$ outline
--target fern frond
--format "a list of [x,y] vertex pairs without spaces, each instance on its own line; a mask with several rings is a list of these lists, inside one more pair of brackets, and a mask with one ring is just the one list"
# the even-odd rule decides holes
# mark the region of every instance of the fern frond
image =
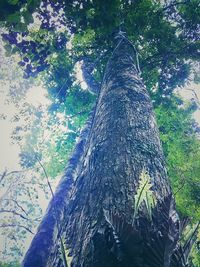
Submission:
[[145,204],[149,219],[151,220],[152,218],[152,209],[155,207],[156,203],[156,199],[154,195],[154,193],[152,189],[151,178],[148,173],[144,168],[140,176],[139,183],[136,195],[135,194],[134,204],[135,202],[134,209],[134,219],[135,219],[138,213],[140,208],[143,203]]

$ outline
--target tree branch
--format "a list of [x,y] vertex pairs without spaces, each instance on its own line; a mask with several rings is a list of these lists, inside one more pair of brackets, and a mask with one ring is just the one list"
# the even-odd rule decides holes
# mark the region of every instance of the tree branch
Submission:
[[0,213],[11,213],[15,215],[19,216],[23,219],[28,220],[30,219],[17,212],[13,210],[2,209],[1,208]]
[[2,224],[1,223],[0,228],[14,227],[18,227],[23,228],[29,232],[30,233],[34,235],[34,233],[26,226],[19,224]]
[[196,100],[196,102],[199,108],[200,108],[200,100],[195,90],[191,88],[186,88],[187,91],[191,91],[193,94]]
[[189,3],[191,1],[189,0],[187,1],[185,1],[173,3],[163,8],[162,11],[166,11],[166,10],[171,8],[174,7],[181,5],[184,5]]
[[26,170],[16,171],[12,171],[8,173],[6,169],[1,176],[0,179],[0,184],[2,182],[5,177],[10,175],[13,174],[19,173],[26,172]]
[[11,199],[4,199],[6,200],[13,201],[17,206],[18,207],[28,216],[28,214],[24,208],[16,201],[18,200],[13,199],[9,198]]

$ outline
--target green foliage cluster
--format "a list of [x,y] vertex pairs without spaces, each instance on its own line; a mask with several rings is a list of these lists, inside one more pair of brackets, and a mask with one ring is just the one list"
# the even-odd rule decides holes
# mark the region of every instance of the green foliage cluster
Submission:
[[20,267],[20,264],[18,262],[14,262],[6,263],[0,262],[0,267]]
[[[163,147],[166,160],[168,173],[173,191],[175,196],[176,204],[180,218],[190,218],[192,223],[189,227],[189,230],[193,229],[193,224],[199,221],[200,215],[200,200],[199,196],[200,188],[200,150],[199,127],[192,117],[193,112],[192,103],[186,103],[183,107],[179,98],[174,98],[169,105],[160,105],[155,110],[159,127],[161,140]],[[197,240],[192,249],[190,260],[194,267],[200,266],[199,249],[200,236],[198,235]]]
[[200,230],[197,237],[197,241],[198,240],[195,244],[192,249],[191,256],[191,260],[194,266],[195,267],[199,267],[200,265],[200,246],[199,248],[200,240]]
[[21,31],[27,30],[27,25],[33,22],[33,17],[32,15],[34,11],[40,4],[40,0],[31,0],[27,1],[19,0],[6,0],[4,1],[0,1],[0,21],[6,21],[6,25],[9,27],[13,27],[13,24],[16,30]]
[[[40,116],[36,116],[29,133],[26,136],[25,144],[22,144],[21,163],[24,168],[37,168],[38,160],[42,161],[47,172],[50,178],[54,178],[61,174],[66,166],[67,160],[82,129],[94,103],[95,97],[87,91],[82,90],[79,86],[73,86],[70,91],[64,103],[58,106],[56,110],[52,111],[52,107],[47,119],[43,121]],[[40,127],[36,126],[40,125]]]
[[190,106],[186,107],[182,107],[178,106],[174,103],[169,106],[164,106],[162,105],[156,108],[157,119],[160,131],[160,136],[167,162],[168,172],[176,199],[177,207],[183,217],[187,216],[193,218],[194,220],[198,220],[200,216],[200,200],[199,198],[200,186],[199,182],[200,178],[200,168],[199,164],[200,160],[200,142],[195,133],[195,123],[192,117]]
[[[37,0],[33,0],[26,3],[23,1],[14,1],[11,5],[11,1],[6,1],[3,5],[4,14],[1,18],[2,23],[12,32],[16,30],[19,23],[18,15],[25,29],[20,32],[26,36],[21,39],[27,40],[31,43],[20,43],[20,45],[14,40],[8,41],[7,46],[10,42],[12,49],[16,46],[18,47],[18,52],[27,57],[31,62],[33,69],[38,69],[31,74],[37,75],[37,71],[46,71],[51,74],[51,79],[55,84],[57,80],[57,74],[60,73],[60,80],[65,76],[69,84],[63,88],[63,95],[65,98],[67,89],[71,86],[72,81],[69,74],[73,68],[74,64],[86,55],[92,61],[96,60],[96,72],[98,77],[102,77],[102,71],[115,44],[114,36],[119,29],[119,25],[123,22],[122,29],[125,30],[129,39],[133,42],[139,53],[140,64],[143,78],[155,101],[162,104],[165,100],[164,96],[170,96],[176,86],[184,85],[191,71],[191,60],[198,61],[200,56],[199,49],[198,26],[200,22],[200,14],[197,0],[183,1],[169,1],[167,5],[163,5],[162,1],[143,0],[141,1],[122,1],[118,0],[106,1],[99,0],[91,1],[77,1],[45,2]],[[52,64],[52,55],[54,52],[58,56],[57,62],[68,56],[64,50],[65,44],[60,40],[67,37],[72,39],[72,49],[68,49],[68,53],[71,58],[71,68],[69,65],[62,70],[62,64]],[[32,21],[27,21],[24,17],[23,12],[27,12],[27,17],[31,18],[33,14],[33,10],[40,18],[41,25],[38,30],[33,31],[33,28],[29,27]],[[50,20],[50,16],[57,16],[60,22],[60,26],[52,26]],[[53,13],[49,12],[48,5],[52,5]],[[30,73],[30,68],[25,67],[25,71]],[[10,22],[10,16],[17,17]],[[62,16],[58,11],[63,10]],[[34,58],[39,56],[40,60]]]
[[[55,116],[49,115],[52,119],[50,123],[51,123],[53,128],[55,125],[55,131],[51,131],[54,135],[50,135],[55,139],[54,145],[50,144],[48,140],[53,140],[48,136],[46,147],[41,150],[42,158],[46,161],[45,166],[48,173],[51,177],[55,177],[60,174],[61,174],[65,167],[69,156],[73,149],[75,143],[85,123],[89,113],[91,109],[94,104],[95,97],[87,91],[83,91],[80,87],[75,87],[70,90],[66,99],[65,103],[57,110],[56,114],[64,114],[64,122],[66,129],[62,134],[59,130],[59,122],[56,121],[60,120]],[[46,158],[50,158],[47,162]],[[51,157],[48,157],[49,154]]]

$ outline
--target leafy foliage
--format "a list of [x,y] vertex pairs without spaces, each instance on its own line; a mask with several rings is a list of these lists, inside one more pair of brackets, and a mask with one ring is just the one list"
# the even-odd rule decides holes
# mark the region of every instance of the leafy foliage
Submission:
[[[200,155],[200,145],[198,137],[199,127],[192,118],[193,109],[191,104],[187,103],[184,107],[181,100],[177,98],[175,98],[172,103],[167,106],[163,105],[160,106],[155,109],[160,132],[160,136],[167,162],[168,173],[175,196],[177,208],[181,219],[187,218],[189,217],[194,222],[199,220],[200,213],[199,196],[200,189],[199,185],[200,173],[199,167]],[[199,266],[200,262],[198,256],[199,252],[196,245],[200,241],[198,236],[197,240],[192,249],[190,262],[192,266]],[[190,225],[189,229],[194,227]]]
[[[22,56],[22,60],[18,63],[24,68],[26,77],[35,76],[40,72],[46,70],[51,73],[51,58],[54,53],[58,55],[57,63],[61,58],[58,56],[66,52],[66,44],[72,44],[72,49],[68,48],[68,52],[73,59],[71,63],[73,65],[86,56],[93,60],[99,58],[96,67],[96,71],[101,78],[102,70],[105,66],[110,52],[115,43],[113,36],[118,29],[120,24],[124,22],[123,27],[126,31],[129,38],[138,49],[143,78],[156,101],[160,103],[165,101],[164,96],[171,95],[175,87],[184,84],[188,78],[191,70],[191,60],[199,60],[199,43],[198,38],[200,17],[198,5],[198,1],[194,0],[186,1],[181,3],[170,1],[168,5],[164,6],[159,2],[147,0],[137,1],[122,1],[116,0],[109,2],[96,0],[95,2],[89,1],[62,1],[58,2],[50,1],[31,1],[27,5],[22,1],[18,1],[13,5],[15,9],[10,9],[9,15],[5,13],[2,20],[9,30],[9,32],[3,35],[11,51],[18,51]],[[7,11],[10,7],[10,1],[3,5]],[[39,25],[36,31],[31,25],[36,24],[36,18]],[[19,25],[23,24],[24,30],[22,31],[17,30]],[[33,17],[33,10],[35,13],[33,21],[25,19]],[[60,64],[57,69],[60,74],[59,69],[63,64]],[[57,79],[53,72],[54,81]],[[147,75],[150,73],[154,75]]]
[[20,267],[20,264],[17,262],[3,263],[0,262],[0,267]]
[[199,130],[192,118],[192,110],[190,109],[190,105],[183,108],[173,103],[169,106],[160,106],[156,108],[157,120],[159,125],[161,141],[162,141],[163,147],[167,162],[169,176],[171,181],[172,187],[175,194],[177,206],[178,209],[183,216],[188,216],[198,220],[200,215],[199,204],[199,186],[200,172],[199,168],[200,152],[200,144],[198,139],[194,133]]
[[155,206],[156,202],[156,198],[155,197],[152,189],[150,188],[152,187],[151,182],[151,178],[148,173],[144,168],[140,176],[138,188],[134,198],[135,198],[134,203],[135,203],[134,212],[134,219],[137,215],[139,210],[142,203],[144,203],[147,211],[148,218],[151,220],[152,220],[152,210]]

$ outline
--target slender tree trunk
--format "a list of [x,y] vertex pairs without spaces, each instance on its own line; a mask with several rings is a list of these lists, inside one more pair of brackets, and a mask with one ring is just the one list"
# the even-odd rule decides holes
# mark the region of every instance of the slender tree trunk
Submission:
[[[136,55],[133,47],[127,39],[121,37],[106,67],[105,74],[88,138],[82,156],[74,186],[70,196],[70,201],[68,205],[63,201],[58,205],[66,205],[63,216],[58,218],[62,233],[66,242],[66,246],[72,256],[72,266],[114,267],[121,266],[149,266],[137,256],[130,263],[122,257],[124,250],[120,251],[120,234],[123,230],[122,222],[134,233],[140,233],[135,237],[141,236],[141,231],[145,232],[142,243],[135,245],[137,253],[144,256],[147,249],[143,244],[142,254],[137,252],[137,248],[147,240],[152,228],[158,233],[159,225],[159,218],[154,219],[154,225],[145,218],[144,204],[140,216],[142,221],[138,220],[134,221],[134,198],[137,192],[142,171],[146,170],[151,180],[152,190],[157,203],[161,203],[171,195],[171,191],[167,177],[164,159],[151,101],[147,91],[139,75],[136,65]],[[53,251],[45,246],[45,241],[42,248],[40,245],[41,254],[46,250],[44,262],[37,265],[37,267],[53,266],[65,266],[60,263],[55,263],[51,256]],[[171,218],[176,216],[173,199],[168,204],[167,222],[171,222],[172,228],[176,227],[177,218],[172,222]],[[36,265],[31,264],[31,254],[33,261],[34,253],[32,244],[24,262],[24,267],[36,267]],[[156,266],[169,267],[171,252],[163,250],[163,261]],[[45,226],[40,226],[36,239],[48,225],[48,219]],[[149,223],[146,232],[142,228]],[[52,234],[52,229],[48,229],[49,234]],[[51,241],[55,242],[58,234]],[[175,238],[172,246],[177,242]],[[162,211],[161,204],[158,209]],[[36,248],[37,242],[33,243]]]
[[72,155],[69,160],[63,176],[56,190],[52,199],[49,204],[45,215],[38,229],[37,233],[34,237],[32,242],[24,258],[22,265],[24,267],[34,267],[59,266],[60,262],[62,262],[60,248],[61,247],[60,240],[63,231],[62,226],[68,205],[72,190],[74,181],[77,177],[81,164],[84,153],[85,145],[91,128],[91,124],[94,113],[93,109],[85,126],[80,135],[79,141],[77,143],[75,147]]

